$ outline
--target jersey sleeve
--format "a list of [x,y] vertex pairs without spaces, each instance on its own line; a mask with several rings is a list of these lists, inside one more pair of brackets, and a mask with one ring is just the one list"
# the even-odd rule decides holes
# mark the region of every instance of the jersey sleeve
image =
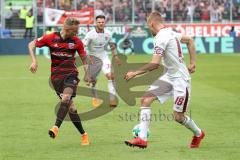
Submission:
[[44,46],[48,46],[48,40],[50,36],[51,35],[45,35],[39,38],[35,41],[36,43],[36,47],[39,47],[40,48]]
[[173,34],[180,42],[182,38],[182,34],[175,30],[173,30]]
[[88,46],[91,40],[90,33],[88,32],[82,42],[83,42],[84,46]]
[[109,39],[108,38],[108,43],[116,43],[113,41],[112,34],[109,30],[106,30],[106,34]]
[[83,42],[79,39],[77,42],[78,47],[77,50],[79,56],[82,57],[86,56],[86,53]]
[[112,35],[110,35],[109,39],[109,43],[115,43],[113,40]]
[[154,48],[154,53],[152,54],[157,55],[163,56],[165,52],[167,46],[168,40],[169,39],[165,38],[158,37],[155,39]]

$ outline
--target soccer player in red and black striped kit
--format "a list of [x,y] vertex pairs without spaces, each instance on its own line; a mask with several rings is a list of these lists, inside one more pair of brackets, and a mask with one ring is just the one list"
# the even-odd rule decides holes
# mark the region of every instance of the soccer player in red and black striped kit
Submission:
[[[29,43],[29,52],[32,59],[32,63],[30,66],[30,70],[33,74],[37,71],[38,65],[36,57],[34,53],[36,47],[41,47],[45,46],[49,47],[51,56],[51,81],[55,90],[57,94],[60,98],[60,107],[57,113],[57,116],[55,124],[49,131],[50,137],[54,138],[58,135],[58,130],[67,114],[68,113],[71,120],[82,136],[82,145],[88,145],[89,141],[87,133],[83,129],[80,118],[74,105],[72,98],[76,96],[76,89],[79,81],[78,76],[78,71],[75,64],[75,52],[77,51],[83,63],[83,64],[87,64],[86,53],[82,41],[76,36],[78,32],[79,25],[79,21],[73,18],[67,18],[64,23],[63,29],[59,32],[55,32],[47,35],[45,35],[40,38]],[[85,76],[85,81],[87,81],[87,73],[85,68]]]

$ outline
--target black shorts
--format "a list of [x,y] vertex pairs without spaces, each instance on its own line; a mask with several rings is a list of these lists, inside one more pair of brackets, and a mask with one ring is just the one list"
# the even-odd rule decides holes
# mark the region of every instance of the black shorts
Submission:
[[59,97],[61,100],[61,96],[60,96],[63,92],[64,89],[68,87],[72,88],[73,89],[73,93],[71,97],[72,98],[76,96],[76,94],[77,86],[80,80],[78,79],[78,75],[76,74],[70,74],[65,76],[64,76],[60,78],[55,78],[51,80],[55,91],[56,91],[56,93]]

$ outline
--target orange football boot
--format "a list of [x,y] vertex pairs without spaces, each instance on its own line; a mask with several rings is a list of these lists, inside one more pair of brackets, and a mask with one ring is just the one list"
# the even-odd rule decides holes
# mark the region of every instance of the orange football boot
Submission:
[[48,132],[50,137],[54,139],[55,138],[57,137],[58,133],[58,127],[57,126],[53,126],[49,131],[50,132]]

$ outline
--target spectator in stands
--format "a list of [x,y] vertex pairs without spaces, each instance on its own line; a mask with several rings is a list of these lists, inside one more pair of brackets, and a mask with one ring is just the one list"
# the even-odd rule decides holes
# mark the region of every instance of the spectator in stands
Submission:
[[[207,22],[211,20],[213,22],[228,22],[230,19],[230,13],[231,9],[230,4],[231,0],[134,0],[134,19],[136,23],[140,23],[144,22],[144,16],[151,12],[153,5],[153,1],[155,4],[155,10],[159,11],[164,17],[166,21],[172,21],[170,20],[179,21],[205,21]],[[106,15],[106,21],[111,22],[115,21],[118,22],[132,22],[132,11],[133,7],[132,0],[76,0],[77,4],[77,9],[81,9],[95,6],[95,16],[100,15]],[[55,8],[55,4],[57,7],[57,9],[71,10],[75,10],[74,4],[74,0],[46,0],[45,3],[47,8]],[[233,20],[240,20],[240,0],[233,0],[232,13]],[[38,21],[42,22],[43,10],[43,0],[37,0],[38,12]],[[115,8],[115,17],[113,17],[113,8]],[[173,20],[172,17],[172,5],[174,10],[173,11]],[[213,6],[210,8],[210,1]],[[54,3],[57,2],[57,4]],[[115,7],[112,6],[115,5]]]
[[123,0],[118,1],[121,3],[115,8],[116,16],[116,21],[121,22],[130,22],[132,19],[132,6],[131,1]]
[[201,8],[202,10],[200,3],[201,2],[195,2],[198,4],[196,4],[193,16],[194,21],[200,21],[201,19]]
[[80,10],[85,8],[94,7],[95,0],[77,0],[77,9]]
[[6,28],[12,28],[12,18],[14,13],[13,12],[12,4],[10,1],[7,6],[6,6],[4,11],[4,15],[6,22],[5,20],[6,24]]
[[20,20],[21,18],[21,26],[24,27],[25,21],[25,19],[28,13],[28,8],[27,10],[26,5],[25,5],[20,9],[19,16]]
[[46,0],[45,2],[46,8],[54,8],[55,4],[54,2],[56,1],[52,0]]
[[225,3],[223,3],[221,4],[223,9],[222,14],[222,22],[225,22],[223,23],[228,22],[229,22],[230,18],[230,7],[227,7],[229,6]]
[[96,1],[95,4],[95,14],[94,12],[96,18],[98,15],[105,15],[103,9],[104,11],[104,6],[105,8],[103,1]]
[[217,4],[213,4],[213,6],[211,8],[210,13],[211,11],[211,16],[210,17],[212,22],[215,23],[220,21],[221,17],[221,13],[219,9],[218,10],[218,5]]
[[195,7],[193,2],[192,1],[188,1],[186,7],[187,13],[186,17],[187,15],[186,20],[189,21],[193,20],[193,16]]
[[168,2],[165,8],[164,9],[164,10],[166,14],[166,19],[164,20],[168,21],[171,21],[171,4],[172,3]]
[[103,9],[105,17],[106,17],[106,22],[110,23],[113,22],[113,11],[112,6],[113,8],[113,4],[112,0],[105,0],[103,4],[104,5],[104,9]]
[[26,19],[25,27],[25,31],[24,38],[27,38],[28,34],[29,31],[29,38],[32,38],[32,32],[34,25],[34,19],[35,19],[32,13],[33,12],[28,12],[28,14],[25,19]]
[[208,3],[207,3],[203,5],[201,11],[201,17],[202,21],[206,21],[206,22],[210,20],[210,12]]
[[58,0],[58,6],[59,8],[57,9],[68,10],[73,10],[74,9],[72,4],[72,0]]
[[145,13],[143,9],[142,8],[138,14],[139,18],[139,23],[143,23],[146,22],[146,17],[147,19],[146,11]]

